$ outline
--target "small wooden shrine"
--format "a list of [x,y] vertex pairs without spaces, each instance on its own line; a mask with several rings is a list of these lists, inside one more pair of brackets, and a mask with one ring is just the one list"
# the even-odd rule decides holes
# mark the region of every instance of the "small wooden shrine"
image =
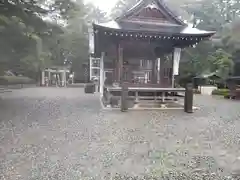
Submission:
[[122,83],[126,83],[129,89],[133,88],[139,90],[148,88],[150,90],[157,89],[158,91],[162,89],[172,91],[174,87],[174,78],[179,72],[179,63],[182,49],[185,48],[194,46],[199,43],[199,42],[210,38],[214,33],[190,27],[174,14],[166,5],[162,0],[142,0],[121,16],[110,22],[100,24],[94,23],[93,26],[93,39],[90,38],[94,43],[92,54],[95,58],[100,58],[100,79],[100,92],[103,93],[105,88],[110,90],[116,88],[120,89]]
[[59,86],[66,87],[67,85],[68,80],[68,76],[70,73],[70,66],[53,66],[48,68],[47,68],[42,71],[41,76],[41,85],[44,86]]

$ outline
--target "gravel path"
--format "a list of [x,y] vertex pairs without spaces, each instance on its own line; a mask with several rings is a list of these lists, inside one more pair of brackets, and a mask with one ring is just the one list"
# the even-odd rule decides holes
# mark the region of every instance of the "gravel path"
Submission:
[[193,114],[187,114],[180,110],[168,111],[131,111],[127,113],[116,111],[102,110],[99,101],[98,95],[85,95],[83,89],[77,88],[68,89],[62,88],[27,88],[29,89],[14,90],[8,93],[0,94],[0,179],[14,180],[19,179],[45,180],[50,179],[55,180],[75,180],[92,178],[97,179],[109,179],[117,173],[122,175],[137,176],[152,175],[159,176],[169,171],[180,171],[189,174],[195,172],[213,172],[225,177],[233,173],[240,173],[240,102],[221,99],[216,97],[200,96],[195,96],[195,105],[202,108]]

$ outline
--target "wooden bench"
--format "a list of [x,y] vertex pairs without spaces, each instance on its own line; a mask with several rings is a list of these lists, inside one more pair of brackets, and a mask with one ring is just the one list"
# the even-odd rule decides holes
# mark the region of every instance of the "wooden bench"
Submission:
[[[159,98],[162,102],[166,102],[164,101],[168,99],[166,98],[172,93],[185,92],[185,88],[166,88],[148,87],[128,87],[128,97],[131,98],[135,99],[135,101],[137,101],[151,98],[154,100],[158,100]],[[122,88],[120,87],[106,87],[105,91],[114,96],[116,96],[120,97],[121,95]]]

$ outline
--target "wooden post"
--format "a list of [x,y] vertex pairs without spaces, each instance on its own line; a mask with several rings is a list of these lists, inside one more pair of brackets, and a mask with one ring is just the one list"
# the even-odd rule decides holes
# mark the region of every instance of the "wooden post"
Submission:
[[187,113],[193,113],[193,85],[190,83],[186,85],[185,97],[184,104],[184,111]]
[[118,66],[120,82],[122,88],[121,93],[121,110],[122,112],[126,112],[128,109],[128,88],[126,84],[124,83],[124,79],[123,75],[124,77],[123,61],[123,48],[122,48],[120,43],[119,42],[118,51]]
[[121,110],[122,112],[126,112],[128,109],[128,88],[126,84],[124,83],[122,83],[122,87],[121,98]]

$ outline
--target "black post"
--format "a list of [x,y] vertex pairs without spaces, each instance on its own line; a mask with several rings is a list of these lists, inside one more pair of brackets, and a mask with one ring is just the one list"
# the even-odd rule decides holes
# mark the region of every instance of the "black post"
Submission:
[[193,85],[190,83],[186,85],[185,95],[184,106],[184,111],[187,113],[193,113]]
[[126,84],[124,83],[122,83],[122,87],[121,98],[121,110],[122,112],[126,112],[128,109],[128,88]]

